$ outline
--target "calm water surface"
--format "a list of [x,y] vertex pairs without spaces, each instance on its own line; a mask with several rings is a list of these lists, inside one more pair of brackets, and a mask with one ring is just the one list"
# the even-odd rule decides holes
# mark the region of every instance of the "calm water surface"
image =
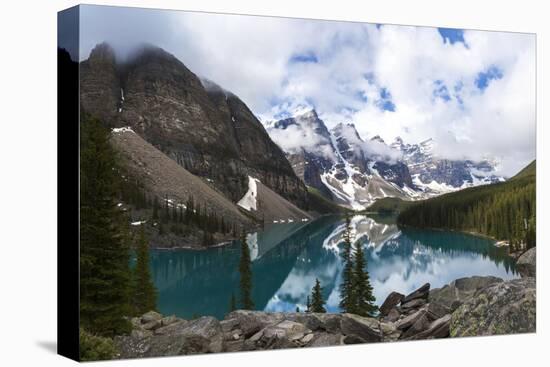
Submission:
[[[506,254],[507,249],[495,247],[493,240],[455,232],[423,230],[397,227],[390,218],[355,216],[352,220],[354,238],[365,246],[365,254],[377,304],[381,304],[392,290],[407,294],[428,281],[433,288],[442,286],[457,278],[475,275],[491,275],[507,279],[518,277],[512,260]],[[247,241],[251,251],[253,278],[253,299],[258,310],[275,311],[295,311],[297,306],[304,311],[307,296],[311,291],[316,278],[320,279],[328,312],[338,312],[339,295],[338,288],[341,280],[342,262],[339,254],[344,226],[343,217],[329,216],[305,223],[293,223],[272,225],[257,233],[248,236]],[[239,289],[238,265],[240,253],[238,242],[227,246],[203,251],[187,250],[151,250],[151,261],[153,278],[158,291],[158,310],[164,314],[173,314],[185,318],[201,315],[211,315],[221,318],[228,312],[231,293],[238,299]]]

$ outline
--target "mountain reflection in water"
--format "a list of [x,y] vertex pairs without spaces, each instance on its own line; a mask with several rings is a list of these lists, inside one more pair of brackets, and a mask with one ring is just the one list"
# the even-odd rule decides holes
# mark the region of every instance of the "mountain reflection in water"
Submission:
[[[496,248],[493,240],[456,232],[398,228],[389,218],[360,216],[356,215],[351,220],[353,238],[365,246],[368,268],[377,301],[379,305],[392,290],[407,294],[428,281],[435,289],[457,278],[475,275],[492,275],[507,279],[517,277],[512,259],[507,256],[505,248]],[[307,296],[311,291],[317,277],[320,281],[329,312],[338,312],[339,294],[338,288],[341,280],[342,260],[339,253],[344,229],[344,218],[337,216],[325,216],[314,221],[272,225],[259,232],[248,235],[247,242],[251,251],[253,278],[252,294],[256,309],[270,311],[295,311],[297,306],[304,311]],[[151,260],[153,277],[159,293],[158,308],[162,314],[173,314],[186,318],[199,315],[212,315],[221,319],[228,311],[231,295],[239,296],[239,282],[238,265],[240,253],[238,242],[227,246],[202,251],[190,250],[151,250]]]

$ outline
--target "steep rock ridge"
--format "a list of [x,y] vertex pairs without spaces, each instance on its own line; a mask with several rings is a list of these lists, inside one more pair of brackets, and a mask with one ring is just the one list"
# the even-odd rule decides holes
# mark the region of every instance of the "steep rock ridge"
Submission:
[[401,138],[397,137],[390,145],[391,148],[403,154],[403,160],[407,165],[415,185],[424,191],[430,196],[436,195],[468,187],[504,181],[504,178],[495,174],[496,163],[488,159],[477,162],[469,160],[454,160],[442,159],[436,156],[433,152],[435,143],[432,139],[428,139],[417,144],[405,144]]
[[[331,136],[323,121],[320,120],[315,110],[312,110],[305,113],[289,118],[273,122],[267,125],[267,130],[271,136],[280,146],[284,148],[286,155],[296,175],[300,178],[308,185],[320,191],[325,197],[329,198],[333,197],[330,191],[321,180],[322,173],[331,168],[335,162],[336,156],[332,145]],[[288,144],[288,141],[295,141],[300,140],[303,145]]]
[[[327,197],[344,206],[357,210],[362,210],[379,198],[390,196],[406,199],[412,199],[418,196],[406,165],[380,153],[369,152],[365,144],[352,124],[338,124],[330,132],[314,110],[290,118],[269,123],[267,129],[272,138],[284,149],[295,172],[308,185],[315,188]],[[387,151],[391,150],[384,145]]]
[[93,112],[96,117],[107,123],[109,127],[113,127],[121,99],[121,85],[116,64],[116,60],[114,51],[106,42],[95,46],[88,59],[80,63],[80,95],[81,109],[86,112]]
[[130,126],[137,133],[193,174],[210,179],[216,187],[235,203],[247,192],[248,174],[257,177],[277,193],[301,207],[307,207],[307,191],[305,185],[294,173],[280,148],[272,142],[262,125],[238,97],[209,82],[203,82],[175,57],[160,48],[145,46],[128,61],[123,63],[117,61],[111,48],[105,44],[100,44],[93,49],[88,60],[81,62],[81,97],[83,110],[104,120],[107,125],[114,127]]

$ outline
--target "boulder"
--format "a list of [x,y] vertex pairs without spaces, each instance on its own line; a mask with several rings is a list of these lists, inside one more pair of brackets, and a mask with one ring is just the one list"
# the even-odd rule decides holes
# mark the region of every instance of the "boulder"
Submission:
[[325,331],[333,333],[339,333],[341,329],[341,325],[342,315],[340,314],[330,314],[324,313],[326,314],[316,314],[318,319],[322,322],[322,326]]
[[416,298],[418,299],[414,299],[406,303],[402,303],[401,305],[401,309],[404,311],[408,311],[412,309],[417,309],[425,305],[426,304],[426,300],[422,298]]
[[176,322],[180,321],[182,319],[177,318],[175,315],[172,315],[164,317],[160,320],[161,326],[167,326]]
[[400,293],[396,292],[391,292],[380,307],[379,310],[381,316],[387,316],[391,310],[401,302],[404,297],[404,295]]
[[477,291],[475,295],[463,303],[452,315],[450,327],[450,333],[451,337],[521,333],[530,333],[536,331],[536,286],[534,278],[529,277],[496,283]]
[[323,332],[324,333],[318,333],[314,334],[313,340],[306,346],[311,347],[325,347],[329,346],[342,345],[344,336],[338,333],[336,334],[327,333]]
[[425,312],[399,337],[402,339],[406,339],[411,337],[427,329],[430,325],[430,321],[427,315],[427,312]]
[[304,337],[300,339],[300,343],[304,344],[304,345],[309,343],[314,338],[314,334],[312,333],[310,333],[304,336]]
[[432,339],[437,338],[445,338],[449,336],[450,324],[451,320],[451,316],[452,315],[448,314],[432,322],[427,329],[419,333],[413,335],[407,338],[409,340]]
[[401,331],[397,329],[397,328],[394,323],[385,322],[381,322],[380,325],[380,329],[382,333],[382,341],[386,342],[389,341],[394,341],[398,340],[401,335]]
[[276,324],[268,326],[253,335],[247,342],[256,344],[254,349],[275,349],[299,347],[302,343],[299,341],[312,331],[302,324],[288,320],[284,320]]
[[352,314],[343,314],[341,322],[341,333],[347,336],[350,335],[355,335],[359,337],[366,342],[380,342],[382,339],[382,335],[380,329],[380,323],[377,319],[365,317],[360,316]]
[[434,321],[441,318],[446,315],[451,313],[451,309],[439,303],[435,302],[430,302],[428,305],[427,311],[427,315],[430,319],[430,320]]
[[450,310],[451,312],[455,310],[467,299],[474,295],[476,291],[495,283],[504,281],[500,278],[490,276],[471,276],[473,277],[460,278],[455,280],[441,288],[432,290],[429,295],[429,303],[435,303]]
[[330,326],[326,326],[322,320],[320,315],[325,315],[327,314],[311,313],[290,313],[286,315],[285,319],[293,321],[300,323],[304,325],[309,329],[313,331],[323,331],[329,328],[334,328]]
[[344,344],[349,344],[347,345],[354,344],[362,344],[367,342],[367,341],[360,337],[354,334],[350,334],[352,335],[348,335],[344,336],[343,341]]
[[160,321],[163,317],[162,315],[157,312],[153,311],[149,311],[140,317],[141,324],[145,324],[149,323],[153,321]]
[[165,326],[155,329],[154,334],[156,335],[171,334],[169,333],[175,334],[181,329],[185,327],[189,321],[180,319],[179,320],[175,322]]
[[283,320],[286,316],[282,313],[267,313],[259,311],[239,310],[229,313],[225,318],[225,320],[235,319],[237,322],[245,337],[248,338],[267,326],[275,324]]
[[406,296],[402,298],[401,303],[402,304],[404,304],[415,299],[423,298],[421,299],[427,299],[429,295],[430,285],[431,284],[427,283],[422,286],[413,292]]
[[289,320],[285,320],[273,326],[269,326],[265,328],[263,333],[263,337],[268,338],[286,338],[290,340],[297,340],[303,338],[307,334],[312,331],[306,327],[302,324]]
[[228,333],[239,325],[239,320],[237,319],[227,319],[220,321],[220,324],[223,332]]
[[393,308],[392,308],[388,314],[384,319],[384,321],[390,322],[394,322],[398,320],[401,316],[401,314],[399,310],[395,307]]
[[220,324],[214,317],[202,317],[198,319],[183,323],[177,322],[165,327],[173,329],[160,335],[157,335],[148,339],[148,349],[141,355],[121,355],[122,358],[170,356],[204,353],[215,353],[223,351],[223,336]]
[[519,257],[516,263],[516,268],[522,277],[536,277],[536,247],[535,247],[528,250]]
[[141,325],[142,328],[146,330],[150,330],[152,331],[157,329],[161,327],[162,326],[160,318],[159,320],[153,320],[144,324]]
[[416,321],[425,316],[425,315],[427,311],[424,309],[420,309],[414,313],[405,317],[402,319],[398,320],[395,324],[396,328],[403,331],[407,329],[413,325]]

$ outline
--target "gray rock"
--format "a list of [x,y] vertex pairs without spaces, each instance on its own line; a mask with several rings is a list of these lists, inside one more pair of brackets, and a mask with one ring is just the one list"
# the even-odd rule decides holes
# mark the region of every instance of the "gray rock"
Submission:
[[314,334],[312,333],[310,333],[306,335],[299,341],[303,344],[307,344],[314,338]]
[[142,328],[146,330],[151,330],[151,331],[159,328],[162,324],[160,319],[158,320],[153,320],[144,324],[141,325]]
[[519,333],[530,333],[536,331],[536,284],[534,278],[522,278],[503,282],[499,282],[482,289],[460,306],[452,315],[450,329],[451,337],[486,335],[493,335]]
[[359,344],[366,343],[368,342],[364,339],[356,335],[352,334],[344,336],[343,341],[344,344]]
[[463,302],[475,294],[476,291],[495,283],[504,281],[500,278],[489,276],[484,277],[480,276],[471,276],[473,277],[460,278],[453,281],[449,284],[439,289],[434,289],[430,292],[429,299],[430,304],[435,303],[452,311],[456,310]]
[[245,350],[245,341],[242,339],[235,341],[226,341],[224,344],[224,352],[236,352]]
[[380,307],[379,310],[381,316],[387,316],[391,310],[401,302],[404,297],[404,295],[400,293],[396,292],[391,292]]
[[416,299],[415,299],[403,304],[402,302],[401,306],[400,306],[402,310],[407,311],[413,309],[417,309],[425,305],[426,304],[426,300],[422,298],[418,298]]
[[275,325],[264,328],[263,337],[268,338],[286,338],[290,340],[297,340],[303,337],[312,331],[306,327],[302,324],[289,320],[285,320]]
[[302,324],[313,331],[320,331],[330,329],[332,325],[326,326],[325,323],[321,320],[320,315],[325,315],[327,314],[309,313],[290,313],[285,316],[285,319],[297,322]]
[[186,326],[188,322],[187,320],[181,320],[181,319],[177,321],[166,326],[161,327],[156,329],[154,332],[155,335],[160,335],[172,333],[176,334],[178,331]]
[[405,317],[402,319],[398,320],[395,324],[396,328],[400,330],[405,330],[412,326],[416,321],[425,316],[426,312],[426,310],[424,309],[420,309],[414,313]]
[[153,336],[139,341],[131,337],[126,337],[118,343],[121,351],[121,358],[151,357],[181,355],[204,353],[214,353],[223,351],[223,335],[218,321],[212,317],[203,317],[189,322],[183,320],[164,327],[172,329],[166,329],[163,334]]
[[433,321],[437,320],[446,315],[451,313],[451,309],[439,303],[434,301],[429,303],[427,311],[428,313],[428,317]]
[[401,314],[398,309],[394,307],[395,308],[392,308],[388,314],[384,319],[384,321],[390,322],[394,322],[398,320],[400,318]]
[[161,320],[163,316],[157,312],[153,311],[150,311],[142,315],[140,320],[142,324],[146,324],[151,322],[154,321],[159,321]]
[[160,320],[161,326],[167,326],[171,324],[175,323],[181,320],[174,315],[170,315],[165,317]]
[[228,333],[239,325],[239,320],[235,319],[228,319],[220,321],[220,324],[223,332]]
[[448,314],[432,322],[427,329],[408,338],[410,340],[430,339],[439,338],[445,338],[449,336],[450,328],[451,316],[452,315]]
[[343,334],[321,333],[316,333],[312,341],[306,346],[315,347],[323,347],[339,345],[343,344]]
[[139,340],[152,336],[153,334],[152,332],[148,330],[138,329],[136,328],[131,331],[130,336],[134,339]]
[[406,296],[401,300],[401,304],[404,304],[415,299],[424,298],[422,299],[427,299],[429,295],[430,285],[431,284],[427,283],[422,286],[413,292]]
[[528,250],[519,257],[516,263],[516,270],[520,273],[522,277],[536,277],[536,247],[535,247]]
[[397,328],[394,323],[382,322],[380,323],[380,327],[382,334],[383,340],[384,342],[389,341],[393,341],[398,340],[401,335],[401,331],[397,329]]
[[373,318],[362,317],[357,315],[349,314],[343,314],[341,322],[341,333],[345,335],[355,335],[361,338],[366,342],[380,342],[382,339],[382,335],[380,329],[380,322]]
[[243,332],[245,338],[248,338],[267,326],[275,324],[281,321],[285,318],[284,314],[280,313],[267,313],[259,311],[238,310],[230,313],[225,317],[225,320],[234,319],[238,320],[239,327]]
[[427,312],[426,312],[416,320],[400,337],[402,339],[406,339],[411,337],[427,329],[430,325],[430,321],[427,315]]
[[323,329],[331,333],[339,333],[341,329],[341,327],[342,315],[338,314],[317,314],[318,319],[322,322],[323,326]]
[[255,347],[252,349],[275,349],[299,347],[302,343],[299,341],[312,331],[302,324],[288,320],[284,320],[276,324],[268,326],[255,334],[246,341],[249,343],[254,343]]

